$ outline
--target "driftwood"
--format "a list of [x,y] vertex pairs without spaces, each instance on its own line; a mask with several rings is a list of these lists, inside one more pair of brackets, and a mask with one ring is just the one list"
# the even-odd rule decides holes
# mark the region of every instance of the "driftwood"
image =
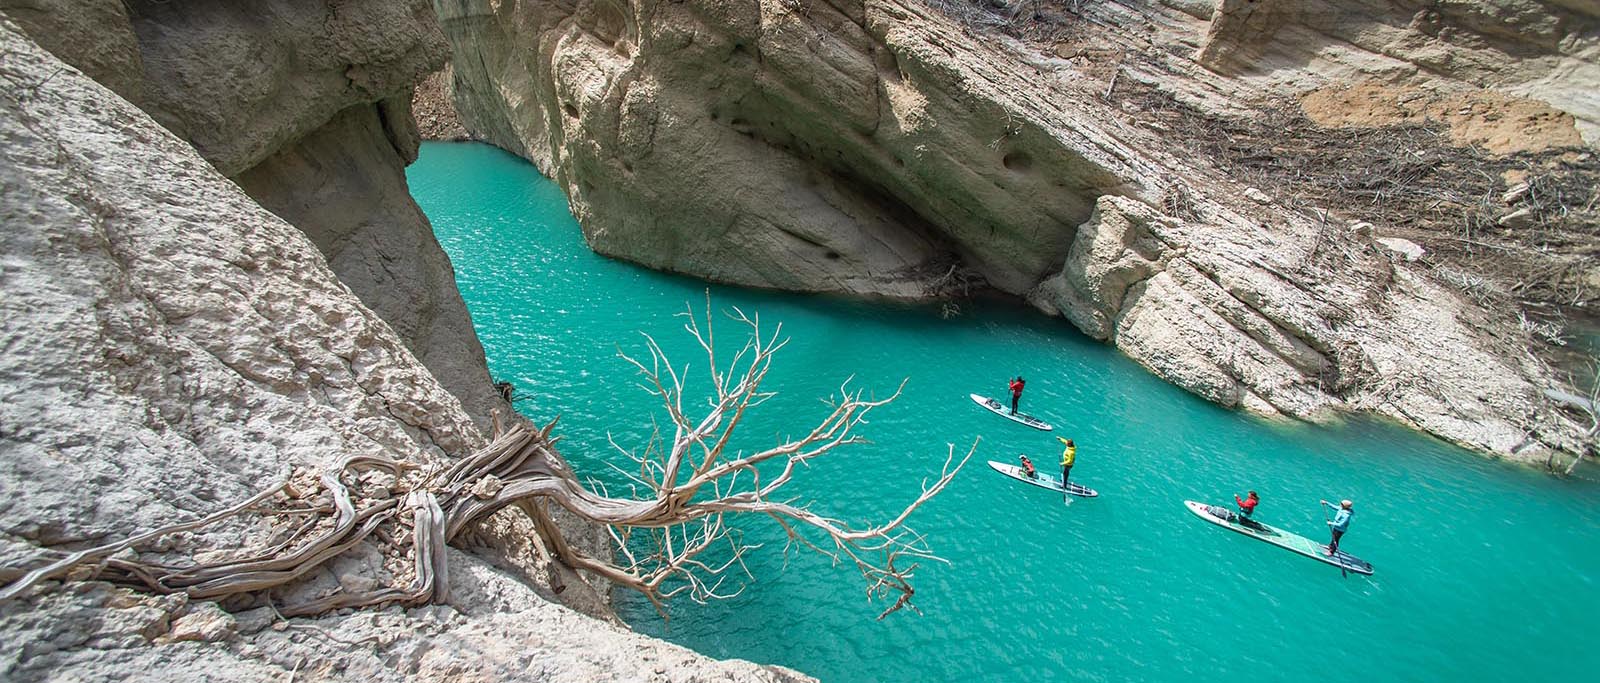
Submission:
[[[291,616],[386,604],[415,605],[448,600],[447,545],[496,512],[512,506],[533,521],[536,551],[642,593],[664,614],[664,601],[679,595],[698,601],[730,597],[742,589],[724,589],[726,575],[754,546],[743,544],[723,520],[726,514],[754,513],[772,519],[785,531],[790,544],[812,548],[861,572],[869,595],[894,599],[881,617],[911,604],[913,574],[921,560],[936,560],[922,537],[904,526],[911,513],[943,489],[972,455],[977,443],[960,459],[950,446],[943,467],[895,517],[874,527],[856,528],[797,503],[788,488],[798,467],[839,447],[862,442],[855,431],[870,411],[897,398],[868,399],[863,392],[843,385],[819,424],[804,436],[755,453],[729,453],[729,443],[743,417],[775,394],[760,388],[775,355],[786,343],[780,328],[765,336],[758,319],[735,309],[730,317],[749,333],[743,346],[720,366],[709,311],[703,323],[689,310],[685,327],[705,352],[712,394],[702,412],[685,408],[685,379],[652,338],[646,335],[647,362],[622,355],[644,378],[643,385],[660,399],[673,435],[656,434],[641,450],[618,449],[636,468],[627,474],[638,497],[615,497],[586,488],[552,446],[554,421],[536,430],[522,424],[501,428],[490,444],[457,461],[425,467],[376,457],[352,457],[317,475],[302,491],[284,479],[235,506],[200,519],[168,526],[121,541],[67,554],[46,553],[36,569],[0,568],[0,576],[18,577],[0,592],[0,600],[17,596],[48,580],[95,577],[155,593],[185,593],[191,598],[217,600],[251,594],[271,604],[269,595],[363,542],[378,544],[390,558],[409,558],[409,582],[365,592],[341,591],[309,602],[285,606],[279,611]],[[125,552],[169,534],[201,530],[249,512],[275,522],[282,539],[235,553],[233,559],[174,566]],[[548,513],[548,505],[559,505],[582,518],[607,525],[617,543],[617,558],[590,557],[570,546]],[[392,479],[373,493],[349,484],[370,471]],[[776,473],[765,481],[757,466],[771,462]]]

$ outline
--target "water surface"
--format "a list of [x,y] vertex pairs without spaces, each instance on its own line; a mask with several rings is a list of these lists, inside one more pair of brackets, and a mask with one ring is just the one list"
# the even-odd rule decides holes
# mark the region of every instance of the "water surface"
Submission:
[[[1333,428],[1274,423],[1219,409],[1154,378],[1138,366],[1062,323],[998,301],[973,303],[951,320],[932,308],[882,305],[711,286],[713,305],[753,311],[792,337],[768,382],[780,394],[745,423],[742,445],[758,448],[812,426],[827,410],[822,403],[844,380],[882,396],[907,379],[902,398],[875,413],[863,431],[874,443],[836,452],[802,472],[792,487],[823,512],[856,521],[883,520],[912,498],[921,480],[936,473],[951,443],[962,451],[981,436],[977,458],[914,521],[949,564],[924,564],[916,573],[918,615],[903,611],[879,622],[855,572],[810,552],[782,553],[782,537],[757,519],[743,525],[749,540],[769,543],[747,560],[757,579],[736,598],[704,605],[680,600],[666,625],[639,596],[619,592],[619,610],[633,627],[712,655],[792,666],[827,681],[1018,680],[1150,681],[1277,680],[1332,676],[1347,680],[1590,680],[1600,668],[1600,585],[1600,485],[1552,478],[1489,460],[1387,424],[1356,420]],[[617,351],[642,352],[640,332],[650,332],[695,373],[705,370],[674,315],[705,300],[706,284],[598,257],[586,249],[559,189],[518,159],[485,145],[428,143],[407,177],[451,259],[495,376],[516,384],[524,413],[541,422],[560,414],[561,449],[579,471],[618,494],[626,482],[605,464],[626,462],[607,443],[642,444],[659,412]],[[1185,511],[1183,499],[1221,502],[1252,487],[1262,493],[1260,519],[1322,539],[1321,499],[1354,498],[1357,512],[1343,548],[1374,563],[1376,576],[1361,578],[1206,524]],[[985,459],[1012,461],[1024,452],[1048,467],[1059,452],[1055,438],[981,411],[965,398],[970,391],[999,395],[1016,373],[1029,379],[1023,406],[1081,444],[1073,478],[1100,490],[1101,498],[1071,502],[989,471]]]

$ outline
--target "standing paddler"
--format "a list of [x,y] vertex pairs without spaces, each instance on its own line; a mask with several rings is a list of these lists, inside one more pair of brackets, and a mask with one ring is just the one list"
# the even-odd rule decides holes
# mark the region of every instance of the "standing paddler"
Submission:
[[[1338,546],[1341,538],[1347,530],[1352,513],[1353,503],[1347,499],[1340,502],[1332,519],[1327,522],[1331,532],[1331,540],[1327,547],[1327,556],[1334,556],[1338,551]],[[1335,506],[1323,499],[1320,504],[1325,507],[1333,508]]]
[[1057,437],[1065,446],[1061,459],[1062,475],[1062,485],[1064,490],[1066,489],[1070,471],[1075,462],[1076,448],[1073,440],[1060,437]]
[[1011,394],[1011,411],[1013,415],[1017,414],[1019,401],[1025,386],[1025,381],[1020,375],[1010,381],[1008,387]]

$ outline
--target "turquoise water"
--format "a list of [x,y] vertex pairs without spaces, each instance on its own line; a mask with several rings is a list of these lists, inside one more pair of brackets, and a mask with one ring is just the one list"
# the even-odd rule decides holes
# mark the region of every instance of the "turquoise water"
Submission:
[[[914,496],[921,478],[935,474],[951,442],[961,451],[981,436],[977,457],[913,522],[950,564],[924,564],[915,575],[920,616],[905,611],[876,622],[882,604],[867,602],[858,576],[809,551],[785,554],[770,525],[749,519],[747,540],[771,542],[748,558],[757,580],[736,598],[707,605],[675,602],[669,626],[638,596],[619,592],[619,610],[633,627],[712,655],[792,666],[827,681],[1015,680],[1160,681],[1332,677],[1373,681],[1466,680],[1591,680],[1600,663],[1600,487],[1498,464],[1393,426],[1360,420],[1332,428],[1273,423],[1222,410],[1173,388],[1065,324],[1001,302],[968,303],[964,315],[946,321],[937,310],[712,287],[713,305],[754,311],[792,337],[768,381],[780,394],[745,423],[745,446],[770,446],[775,435],[809,429],[823,413],[821,402],[845,379],[882,395],[907,378],[904,396],[875,414],[863,431],[874,443],[836,452],[802,472],[792,486],[820,511],[859,521],[885,519]],[[641,351],[639,331],[653,333],[679,360],[703,370],[673,314],[705,300],[706,284],[605,259],[586,250],[560,190],[518,159],[487,146],[429,143],[407,177],[451,259],[496,377],[516,383],[524,412],[540,422],[560,414],[561,449],[579,471],[618,492],[623,483],[603,463],[621,461],[606,442],[639,443],[648,436],[655,404],[616,353]],[[1184,509],[1183,499],[1222,502],[1251,487],[1262,493],[1261,519],[1324,541],[1318,499],[1354,498],[1357,512],[1342,547],[1374,563],[1376,576],[1365,579],[1206,524]],[[981,411],[965,397],[970,391],[1000,395],[1007,376],[1029,379],[1023,405],[1081,445],[1073,479],[1097,488],[1103,496],[1064,505],[1058,495],[1004,478],[982,464],[1027,453],[1047,468],[1059,452],[1054,438]]]

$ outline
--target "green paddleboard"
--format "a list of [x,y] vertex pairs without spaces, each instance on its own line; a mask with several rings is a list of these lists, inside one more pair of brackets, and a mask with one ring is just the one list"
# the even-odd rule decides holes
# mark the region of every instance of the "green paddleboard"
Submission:
[[1185,506],[1196,515],[1213,524],[1322,562],[1339,567],[1344,570],[1364,575],[1373,575],[1373,567],[1368,563],[1341,550],[1330,556],[1326,545],[1317,543],[1307,538],[1262,523],[1244,520],[1240,515],[1226,508],[1192,501],[1184,501]]

